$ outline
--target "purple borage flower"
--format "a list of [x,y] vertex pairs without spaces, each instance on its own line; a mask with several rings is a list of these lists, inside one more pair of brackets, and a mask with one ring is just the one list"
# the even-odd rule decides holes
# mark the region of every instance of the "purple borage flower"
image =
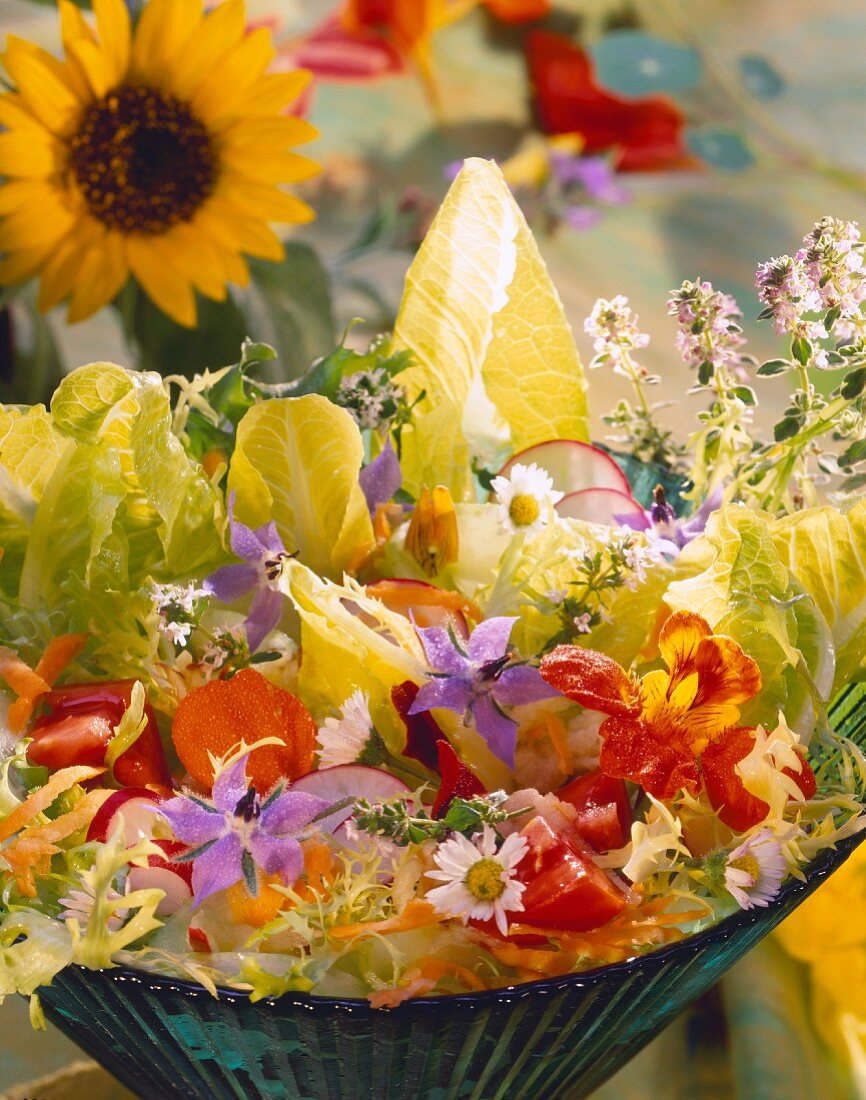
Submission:
[[[279,783],[262,802],[254,785],[249,785],[246,774],[247,753],[216,779],[210,800],[186,792],[160,805],[158,812],[168,821],[176,838],[193,848],[181,858],[193,865],[192,883],[196,906],[212,894],[244,880],[250,893],[257,893],[257,868],[271,875],[278,875],[285,885],[293,884],[303,868],[303,855],[298,836],[330,803],[326,800],[304,792],[285,791]],[[326,821],[317,826],[319,831],[331,832]]]
[[204,589],[225,604],[233,603],[251,591],[255,592],[244,624],[250,653],[255,652],[269,632],[275,628],[281,618],[283,597],[277,586],[283,560],[289,556],[273,521],[253,530],[235,519],[233,514],[234,498],[233,492],[229,498],[228,508],[231,550],[243,563],[228,565],[217,570],[204,580]]
[[462,715],[466,726],[471,720],[494,754],[510,767],[514,767],[517,723],[506,715],[501,708],[536,702],[559,694],[543,681],[537,668],[512,659],[508,652],[508,642],[516,617],[495,617],[480,623],[472,633],[464,649],[454,633],[443,627],[417,628],[433,678],[421,688],[409,711],[410,715],[437,708],[449,709]]

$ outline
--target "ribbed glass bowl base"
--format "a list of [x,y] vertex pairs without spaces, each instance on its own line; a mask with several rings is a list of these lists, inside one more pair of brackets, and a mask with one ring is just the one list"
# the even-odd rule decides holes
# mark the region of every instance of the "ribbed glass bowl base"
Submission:
[[[803,901],[848,857],[866,834],[858,834],[814,861],[804,882],[790,880],[769,908],[738,913],[711,929],[631,961],[577,975],[478,994],[417,999],[391,1011],[373,1011],[366,1002],[297,995],[252,1004],[246,995],[223,990],[216,999],[194,984],[121,968],[96,972],[71,967],[40,993],[49,1019],[144,1100],[219,1100],[223,1098],[307,1100],[580,1100],[608,1078]],[[866,723],[863,687],[844,691],[832,710],[836,727],[862,745]]]

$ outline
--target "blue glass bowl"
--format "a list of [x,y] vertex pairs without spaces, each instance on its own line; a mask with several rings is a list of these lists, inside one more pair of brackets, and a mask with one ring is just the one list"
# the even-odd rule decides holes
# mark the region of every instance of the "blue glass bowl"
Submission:
[[[550,1100],[583,1098],[614,1073],[792,911],[844,862],[866,835],[861,832],[815,860],[805,881],[790,880],[770,908],[737,913],[709,930],[630,961],[571,976],[475,994],[420,998],[391,1011],[372,1010],[366,1001],[289,994],[277,1000],[252,1003],[245,994],[225,990],[216,999],[195,984],[122,968],[93,972],[73,967],[59,974],[50,987],[40,991],[48,1018],[125,1084],[147,1100],[239,1098],[279,1098],[283,1100]],[[866,739],[866,692],[861,686],[844,692],[834,707],[835,724],[860,744]]]

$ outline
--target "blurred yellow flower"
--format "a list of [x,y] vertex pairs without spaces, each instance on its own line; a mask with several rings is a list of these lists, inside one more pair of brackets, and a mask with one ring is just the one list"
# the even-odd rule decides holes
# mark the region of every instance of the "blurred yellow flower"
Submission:
[[11,35],[2,62],[17,91],[0,96],[0,173],[8,178],[0,190],[0,286],[42,275],[38,305],[44,312],[69,297],[68,321],[82,320],[110,301],[132,275],[157,306],[181,325],[196,324],[195,290],[215,300],[225,299],[227,282],[245,286],[250,275],[242,254],[279,261],[284,249],[267,222],[308,222],[314,214],[306,204],[279,187],[312,176],[319,167],[289,148],[315,138],[316,130],[306,121],[283,113],[306,85],[310,75],[302,71],[266,73],[275,51],[266,28],[247,33],[244,0],[228,0],[205,14],[200,0],[148,0],[133,31],[124,0],[93,0],[96,33],[71,0],[59,0],[64,60]]
[[785,949],[795,958],[809,966],[812,1001],[812,1016],[817,1029],[824,1041],[856,1066],[866,1063],[862,1036],[866,1031],[866,843],[855,850],[846,863],[778,928],[775,935]]

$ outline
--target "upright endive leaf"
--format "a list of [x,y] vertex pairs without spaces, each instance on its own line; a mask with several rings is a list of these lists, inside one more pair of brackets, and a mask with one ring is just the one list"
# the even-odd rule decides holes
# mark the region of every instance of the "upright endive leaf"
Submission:
[[300,397],[273,399],[251,407],[240,422],[228,477],[229,492],[235,494],[235,512],[239,520],[253,528],[274,519],[286,549],[298,552],[300,560],[321,576],[337,578],[364,546],[373,542],[372,524],[358,478],[364,455],[359,429],[349,414],[317,394]]
[[586,389],[581,364],[559,296],[552,284],[533,237],[496,164],[471,158],[456,178],[409,271],[394,335],[394,347],[410,349],[417,364],[400,376],[412,399],[425,394],[415,409],[412,431],[404,431],[402,464],[405,486],[416,493],[425,484],[446,484],[457,499],[466,499],[470,493],[469,459],[499,434],[509,451],[554,438],[588,439]]

